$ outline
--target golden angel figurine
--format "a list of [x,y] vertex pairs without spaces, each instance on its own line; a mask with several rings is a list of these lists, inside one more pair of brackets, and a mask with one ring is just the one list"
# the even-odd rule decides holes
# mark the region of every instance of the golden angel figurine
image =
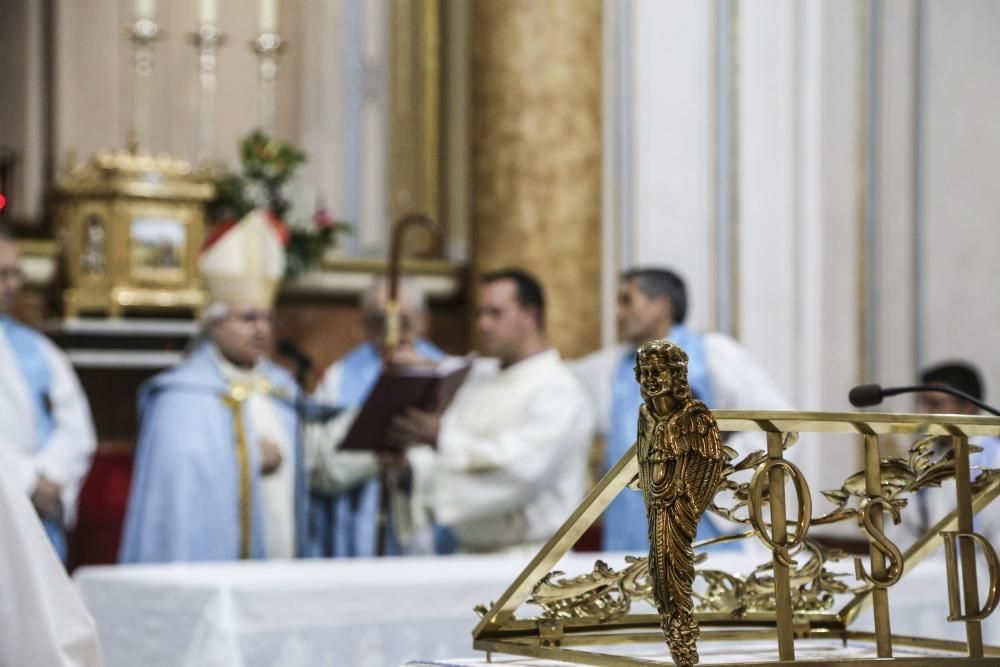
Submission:
[[687,355],[681,348],[665,340],[646,342],[637,352],[636,376],[645,403],[640,408],[637,443],[640,486],[644,495],[649,527],[649,569],[662,629],[673,660],[678,666],[685,667],[698,663],[697,643],[699,628],[693,612],[692,587],[695,575],[693,543],[700,517],[711,502],[721,482],[727,459],[716,422],[706,405],[694,398],[687,380]]

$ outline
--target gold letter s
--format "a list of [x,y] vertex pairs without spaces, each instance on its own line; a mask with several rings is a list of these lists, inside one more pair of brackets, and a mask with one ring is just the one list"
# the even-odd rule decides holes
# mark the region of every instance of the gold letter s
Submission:
[[859,507],[858,520],[860,529],[868,538],[871,545],[890,561],[886,566],[884,578],[878,578],[866,572],[860,558],[854,557],[856,578],[865,581],[877,588],[887,588],[897,583],[903,572],[903,558],[899,549],[885,534],[882,526],[874,522],[874,505],[887,509],[895,525],[901,522],[899,509],[883,496],[874,496],[864,499]]

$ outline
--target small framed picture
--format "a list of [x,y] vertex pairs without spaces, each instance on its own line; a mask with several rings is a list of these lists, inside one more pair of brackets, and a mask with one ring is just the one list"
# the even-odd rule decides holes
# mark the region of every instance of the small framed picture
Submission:
[[165,217],[137,216],[132,219],[130,226],[129,258],[130,272],[133,278],[147,283],[162,284],[173,284],[185,282],[188,259],[188,230],[184,220]]

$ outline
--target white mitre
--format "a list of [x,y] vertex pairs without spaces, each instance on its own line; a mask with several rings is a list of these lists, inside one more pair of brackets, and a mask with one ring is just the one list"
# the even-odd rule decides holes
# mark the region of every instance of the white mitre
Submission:
[[199,269],[204,286],[211,295],[213,303],[254,308],[270,308],[285,270],[285,253],[279,230],[267,211],[258,209],[249,213],[241,220],[215,238],[210,238],[202,252],[199,261]]

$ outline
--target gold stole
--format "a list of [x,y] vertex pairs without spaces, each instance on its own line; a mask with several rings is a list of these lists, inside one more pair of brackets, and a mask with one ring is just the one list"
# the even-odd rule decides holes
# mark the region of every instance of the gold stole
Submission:
[[224,402],[232,412],[239,474],[240,546],[240,559],[250,559],[252,539],[251,487],[250,458],[247,439],[247,432],[242,407],[252,392],[272,394],[272,385],[265,378],[259,378],[250,383],[238,382],[231,383],[228,392],[222,397]]

